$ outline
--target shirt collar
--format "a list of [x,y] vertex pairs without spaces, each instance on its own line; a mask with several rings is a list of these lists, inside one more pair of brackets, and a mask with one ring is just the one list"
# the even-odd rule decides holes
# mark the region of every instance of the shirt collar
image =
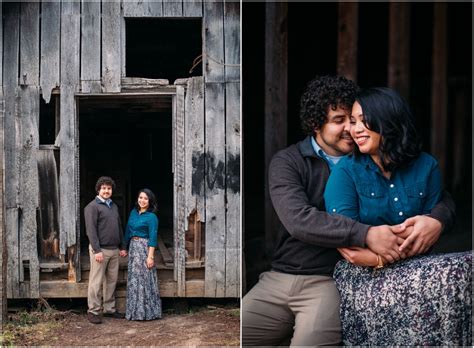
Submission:
[[110,199],[104,200],[103,198],[98,195],[96,196],[96,200],[100,201],[101,203],[105,203],[110,209],[112,202],[112,200]]
[[341,159],[345,156],[336,156],[328,155],[318,144],[314,138],[315,137],[311,137],[311,144],[315,153],[327,161],[329,165],[330,169],[332,169],[334,165],[336,165],[340,159]]

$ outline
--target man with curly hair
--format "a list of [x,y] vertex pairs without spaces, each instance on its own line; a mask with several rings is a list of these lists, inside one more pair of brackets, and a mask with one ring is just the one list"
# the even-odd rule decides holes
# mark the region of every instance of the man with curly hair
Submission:
[[[302,129],[308,135],[305,139],[275,154],[269,166],[269,187],[272,203],[281,223],[275,237],[275,248],[270,271],[262,273],[258,282],[242,300],[242,346],[263,346],[282,345],[303,346],[338,345],[342,342],[339,312],[340,297],[332,276],[335,265],[341,257],[336,248],[357,246],[369,248],[390,262],[412,255],[400,253],[399,246],[409,229],[398,226],[368,226],[340,215],[329,215],[325,210],[323,195],[331,168],[345,155],[353,151],[354,143],[349,133],[350,127],[349,118],[358,88],[355,83],[343,77],[324,76],[311,80],[301,99],[300,114]],[[452,202],[449,197],[434,208],[431,213],[432,218],[427,216],[419,217],[415,226],[410,227],[410,232],[432,236],[426,240],[418,237],[418,242],[433,245],[444,226],[451,226],[455,217]]]
[[101,312],[106,316],[117,318],[124,318],[123,313],[116,312],[115,301],[115,291],[119,269],[119,255],[123,257],[127,255],[123,236],[123,232],[121,222],[117,205],[112,202],[111,197],[116,184],[113,179],[106,176],[102,176],[97,181],[95,188],[97,195],[84,209],[84,215],[86,232],[89,239],[90,268],[88,290],[88,320],[94,324],[102,323]]

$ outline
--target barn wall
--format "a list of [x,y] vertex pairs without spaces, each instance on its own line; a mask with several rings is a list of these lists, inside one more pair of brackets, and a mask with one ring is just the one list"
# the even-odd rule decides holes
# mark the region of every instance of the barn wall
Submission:
[[69,263],[69,281],[76,282],[80,280],[78,220],[80,215],[79,196],[79,175],[76,94],[81,93],[116,93],[122,91],[122,79],[125,75],[124,48],[125,17],[199,17],[203,19],[203,77],[190,79],[188,83],[176,88],[175,104],[181,109],[176,121],[180,155],[178,184],[184,187],[178,196],[180,237],[175,242],[179,258],[174,279],[178,282],[178,296],[186,296],[185,281],[184,236],[190,216],[201,224],[206,247],[204,297],[238,297],[240,292],[240,35],[240,10],[238,2],[162,1],[108,1],[101,2],[6,2],[2,4],[4,19],[2,26],[5,38],[1,45],[3,62],[0,72],[3,86],[2,109],[5,130],[2,134],[4,143],[0,157],[4,157],[5,185],[2,221],[5,225],[5,236],[8,253],[8,297],[39,297],[39,265],[36,237],[37,233],[36,216],[39,206],[39,186],[37,160],[39,149],[39,109],[40,93],[47,104],[55,87],[60,91],[60,130],[54,145],[59,148],[59,220],[60,254],[72,256]]

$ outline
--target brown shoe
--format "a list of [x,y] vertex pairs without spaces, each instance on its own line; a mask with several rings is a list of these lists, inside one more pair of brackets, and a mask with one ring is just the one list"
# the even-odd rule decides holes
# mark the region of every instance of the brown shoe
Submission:
[[102,320],[100,316],[92,313],[88,312],[87,317],[90,323],[97,324],[103,323],[102,322]]
[[117,312],[107,313],[103,313],[104,318],[105,317],[109,317],[118,319],[122,319],[125,318],[125,314],[123,313],[118,312],[116,311]]

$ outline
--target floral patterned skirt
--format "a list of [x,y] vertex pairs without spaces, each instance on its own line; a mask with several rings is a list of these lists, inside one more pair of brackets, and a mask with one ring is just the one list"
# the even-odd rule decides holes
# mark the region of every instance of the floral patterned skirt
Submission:
[[148,252],[148,239],[131,239],[129,251],[128,273],[126,312],[125,316],[127,320],[151,320],[161,318],[162,312],[161,301],[158,288],[156,267],[149,269],[145,266]]
[[472,251],[466,252],[421,256],[415,257],[390,265],[378,270],[368,267],[355,266],[342,259],[336,266],[334,276],[341,298],[341,306],[340,310],[344,345],[428,345],[432,346],[445,345],[472,345]]

